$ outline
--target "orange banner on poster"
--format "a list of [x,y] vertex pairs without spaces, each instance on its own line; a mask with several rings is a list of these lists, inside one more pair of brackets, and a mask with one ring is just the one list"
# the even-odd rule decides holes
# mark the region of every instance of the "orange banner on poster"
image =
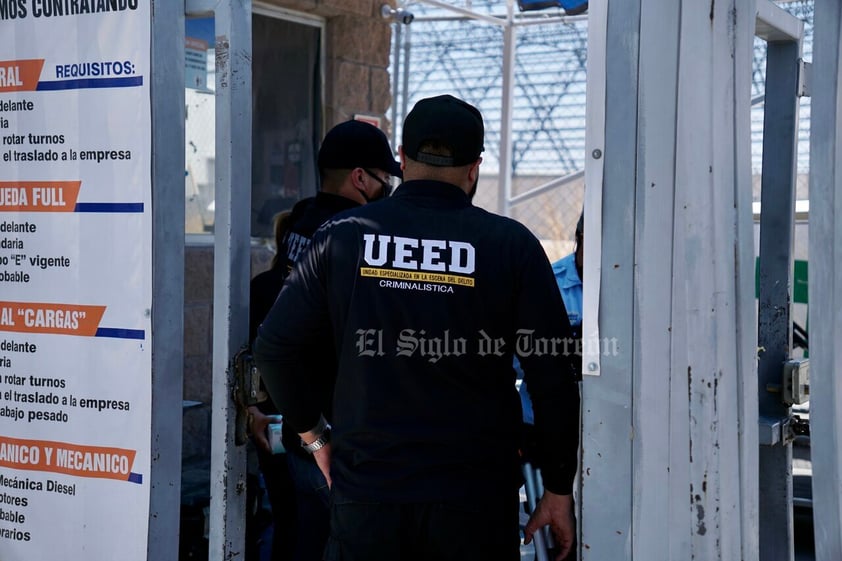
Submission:
[[42,182],[28,181],[15,182],[5,181],[0,181],[0,212],[74,212],[82,181],[46,181]]
[[[14,469],[58,473],[74,476],[128,481],[132,475],[131,471],[137,451],[122,448],[82,445],[53,441],[22,439],[0,436],[0,466]],[[8,481],[14,488],[14,482],[7,474]]]
[[36,91],[44,63],[44,59],[28,59],[26,60],[16,60],[0,61],[0,93],[6,92],[25,91]]
[[40,303],[6,302],[0,301],[0,331],[32,333],[43,333],[84,336],[95,336],[106,307],[102,306]]
[[190,37],[185,37],[185,48],[204,51],[208,50],[208,42],[204,40],[196,38]]

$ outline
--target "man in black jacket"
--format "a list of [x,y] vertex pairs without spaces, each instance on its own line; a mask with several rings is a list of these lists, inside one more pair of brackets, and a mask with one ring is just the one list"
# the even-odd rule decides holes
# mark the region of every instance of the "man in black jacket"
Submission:
[[[289,216],[275,226],[277,252],[270,269],[252,278],[250,294],[250,343],[256,336],[258,327],[272,306],[282,286],[301,254],[306,250],[315,231],[327,220],[338,213],[390,195],[390,176],[400,176],[401,172],[384,133],[374,125],[352,120],[336,125],[325,135],[318,153],[318,161],[321,189],[316,196],[299,202]],[[272,400],[249,408],[250,430],[258,447],[258,458],[271,503],[274,528],[272,561],[321,561],[329,529],[329,497],[327,483],[311,456],[301,448],[297,434],[287,423],[283,424],[283,442],[286,453],[273,454],[265,433],[266,428],[278,410]],[[321,409],[329,419],[336,365],[333,349],[319,340],[307,353],[307,369],[313,392],[319,396]]]
[[[517,353],[533,395],[539,462],[546,491],[526,529],[527,541],[538,528],[549,524],[560,546],[559,560],[570,548],[574,531],[571,506],[578,440],[578,390],[569,359],[562,350],[571,330],[549,263],[537,239],[523,225],[472,206],[470,198],[477,186],[484,132],[479,110],[450,95],[420,100],[406,118],[400,155],[405,181],[390,199],[338,215],[315,234],[311,247],[298,264],[260,330],[254,352],[268,389],[333,486],[330,536],[326,560],[519,560],[518,495],[520,476],[521,413],[511,359]],[[319,339],[335,347],[338,363],[331,428],[324,420],[323,410],[307,371],[307,347]],[[325,328],[333,335],[324,341]]]

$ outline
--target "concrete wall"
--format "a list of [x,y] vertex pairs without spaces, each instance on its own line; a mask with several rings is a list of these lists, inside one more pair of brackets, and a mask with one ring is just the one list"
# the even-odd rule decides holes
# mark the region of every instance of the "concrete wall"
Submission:
[[[385,0],[270,0],[267,4],[325,18],[325,101],[323,118],[326,129],[359,113],[381,116],[384,129],[389,129],[385,114],[391,103],[391,93],[388,69],[392,26],[380,16],[380,7]],[[207,243],[188,242],[185,253],[185,313],[184,399],[203,403],[184,411],[183,458],[190,460],[210,456],[210,411],[212,378],[213,256],[212,238],[208,236]],[[268,268],[273,251],[265,244],[254,244],[252,251],[252,276]]]

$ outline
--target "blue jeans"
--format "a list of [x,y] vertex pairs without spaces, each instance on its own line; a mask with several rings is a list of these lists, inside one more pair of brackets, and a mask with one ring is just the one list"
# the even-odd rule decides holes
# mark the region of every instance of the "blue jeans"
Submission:
[[314,461],[309,458],[303,458],[295,453],[286,453],[290,476],[295,487],[296,501],[296,543],[294,561],[321,561],[329,534],[330,513],[329,509],[330,499],[330,492],[325,478]]

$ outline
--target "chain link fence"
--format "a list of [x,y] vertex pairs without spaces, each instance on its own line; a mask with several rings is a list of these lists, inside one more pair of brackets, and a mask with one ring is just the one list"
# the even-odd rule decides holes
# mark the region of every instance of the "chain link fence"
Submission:
[[[585,78],[587,21],[572,19],[568,23],[536,24],[517,27],[512,104],[512,197],[584,169],[585,137]],[[399,139],[404,115],[419,99],[446,93],[459,97],[478,107],[483,114],[486,132],[480,183],[474,204],[496,213],[502,208],[499,177],[503,103],[503,31],[501,26],[453,16],[453,12],[413,3],[416,21],[402,29],[392,57],[392,79],[399,83],[393,103],[402,110],[396,112],[395,139]],[[554,261],[572,251],[575,226],[582,211],[583,180],[578,179],[510,205],[509,215],[527,226],[542,242],[550,259]],[[490,15],[499,15],[505,4],[495,0],[473,0],[471,10]],[[562,10],[545,10],[540,16],[563,16]]]
[[[587,22],[573,18],[566,23],[524,25],[517,27],[512,105],[513,199],[539,185],[584,169]],[[396,107],[395,138],[399,139],[405,111],[421,98],[446,93],[453,94],[477,106],[483,113],[487,129],[482,178],[475,204],[494,212],[500,211],[499,167],[503,98],[503,31],[501,26],[464,18],[444,9],[413,2],[414,24],[403,28],[392,55],[393,80],[396,84],[394,100]],[[567,183],[510,206],[510,215],[527,226],[543,242],[551,261],[571,251],[573,234],[583,204],[583,180]],[[760,172],[762,159],[763,97],[765,86],[765,43],[758,39],[755,44],[755,54],[752,71],[752,169],[755,176],[753,200],[760,201]],[[796,198],[808,199],[810,98],[801,98]],[[814,0],[791,0],[780,3],[781,7],[805,22],[804,58],[811,60]],[[470,9],[481,14],[503,16],[505,4],[497,0],[472,0]],[[562,16],[562,10],[549,9],[540,12],[540,17]],[[807,230],[805,225],[798,228],[797,239]],[[797,243],[804,251],[807,243]],[[465,3],[453,1],[454,7]],[[798,258],[807,258],[799,252]]]

